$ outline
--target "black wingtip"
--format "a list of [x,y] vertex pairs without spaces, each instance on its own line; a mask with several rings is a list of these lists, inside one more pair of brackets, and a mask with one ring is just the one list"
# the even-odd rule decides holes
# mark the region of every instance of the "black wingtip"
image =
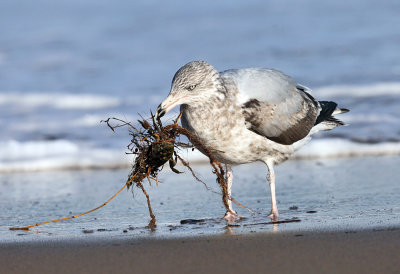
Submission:
[[348,125],[347,124],[340,120],[332,116],[330,116],[330,117],[324,120],[325,121],[332,122],[338,125],[344,126]]
[[330,118],[337,107],[337,103],[330,101],[319,101],[319,102],[321,109],[321,110],[318,117],[317,118],[315,124],[316,125]]

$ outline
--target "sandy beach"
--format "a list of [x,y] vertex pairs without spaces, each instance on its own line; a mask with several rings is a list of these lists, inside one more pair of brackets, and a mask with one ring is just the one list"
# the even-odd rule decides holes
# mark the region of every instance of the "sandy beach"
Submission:
[[171,239],[145,239],[86,241],[67,241],[40,243],[27,243],[15,245],[4,245],[0,248],[1,268],[1,273],[399,273],[400,265],[400,228],[395,228],[380,230],[320,232],[270,234],[262,233],[243,235],[226,235],[218,236]]

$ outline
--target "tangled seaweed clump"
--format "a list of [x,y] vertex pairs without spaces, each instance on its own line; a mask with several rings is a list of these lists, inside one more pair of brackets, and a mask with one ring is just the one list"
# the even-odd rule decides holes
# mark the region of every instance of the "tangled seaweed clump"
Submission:
[[[127,126],[130,128],[131,142],[128,147],[132,154],[136,155],[133,165],[126,184],[129,189],[133,184],[142,190],[147,199],[148,206],[151,219],[148,227],[155,227],[156,219],[151,207],[150,199],[142,183],[142,182],[146,177],[151,185],[151,180],[155,180],[158,185],[158,174],[166,162],[169,162],[169,165],[172,171],[176,173],[181,173],[173,167],[176,165],[178,157],[175,149],[181,146],[189,147],[190,145],[185,143],[177,142],[176,139],[178,135],[177,131],[172,127],[167,128],[163,127],[161,120],[156,118],[151,112],[151,124],[144,119],[138,121],[142,128],[143,129],[139,129],[130,123],[117,118],[109,118],[104,121],[114,132],[117,127]],[[117,122],[121,122],[122,124],[113,125],[112,121]],[[176,127],[180,117],[178,117],[174,124]]]
[[[142,190],[147,199],[148,206],[151,219],[148,227],[154,227],[156,223],[156,219],[153,213],[149,197],[142,183],[146,177],[151,185],[151,180],[158,182],[158,174],[167,161],[172,171],[176,173],[182,173],[174,168],[178,160],[187,168],[189,169],[195,179],[203,184],[209,189],[207,185],[198,178],[188,163],[178,155],[177,150],[181,148],[189,148],[195,146],[203,151],[209,158],[214,172],[217,176],[217,183],[221,186],[224,205],[228,209],[228,199],[232,199],[228,194],[225,179],[225,173],[221,164],[214,159],[209,149],[202,144],[198,138],[185,129],[178,125],[181,115],[171,124],[164,127],[160,119],[156,119],[152,112],[151,115],[151,124],[144,119],[138,121],[142,128],[141,130],[134,126],[130,123],[117,118],[110,118],[104,121],[114,132],[117,127],[127,126],[130,128],[131,142],[128,147],[132,154],[136,155],[127,183],[128,187],[135,185]],[[185,136],[189,139],[190,143],[186,143],[178,141],[179,136]],[[111,121],[120,123],[113,125]]]

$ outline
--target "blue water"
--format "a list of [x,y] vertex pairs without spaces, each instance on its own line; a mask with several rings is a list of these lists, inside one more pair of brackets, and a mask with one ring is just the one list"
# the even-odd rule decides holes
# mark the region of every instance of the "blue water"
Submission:
[[[100,120],[112,116],[133,121],[141,114],[148,116],[168,93],[171,80],[176,70],[187,62],[196,59],[206,60],[220,70],[244,67],[273,67],[291,75],[296,81],[315,90],[314,95],[320,99],[337,101],[343,107],[350,108],[352,112],[343,116],[343,120],[351,124],[351,128],[341,128],[319,137],[334,137],[362,143],[396,143],[395,151],[400,151],[400,54],[398,48],[400,41],[400,1],[392,0],[320,1],[316,0],[298,1],[196,1],[95,1],[59,0],[18,1],[4,0],[0,2],[0,128],[0,143],[4,149],[0,153],[0,170],[12,170],[8,165],[13,161],[14,168],[24,165],[46,168],[49,161],[59,161],[59,167],[86,157],[79,165],[85,166],[95,163],[102,167],[108,164],[102,157],[94,157],[82,151],[86,149],[110,149],[105,155],[123,153],[129,140],[126,131],[113,135],[106,127],[99,124]],[[326,96],[320,89],[343,84],[350,92]],[[351,87],[365,90],[366,96],[353,96]],[[58,145],[53,140],[66,141],[73,148],[62,150],[64,143]],[[372,85],[376,83],[384,84],[375,94]],[[60,151],[57,157],[49,158],[48,154],[55,154],[53,147]],[[41,162],[28,162],[27,158]],[[68,154],[68,160],[62,157]],[[118,161],[113,155],[112,161]]]
[[334,84],[354,84],[387,81],[398,81],[400,74],[400,55],[397,47],[400,42],[400,3],[395,0],[320,1],[316,0],[298,1],[211,1],[188,2],[184,1],[86,1],[68,0],[10,1],[5,0],[0,3],[0,76],[0,90],[26,92],[37,91],[116,94],[127,96],[131,94],[165,94],[175,71],[183,64],[194,59],[204,59],[221,70],[240,67],[273,67],[284,71],[300,82],[313,87]]

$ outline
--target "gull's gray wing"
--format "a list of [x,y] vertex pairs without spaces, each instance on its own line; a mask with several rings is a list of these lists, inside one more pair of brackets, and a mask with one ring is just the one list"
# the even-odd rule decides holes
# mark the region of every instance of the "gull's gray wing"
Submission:
[[237,102],[241,107],[248,129],[266,137],[271,140],[284,145],[289,145],[307,136],[311,129],[315,124],[321,108],[319,104],[309,93],[309,89],[303,86],[297,84],[288,76],[279,71],[271,69],[258,69],[252,68],[250,69],[230,70],[221,72],[221,76],[226,86],[228,92],[237,92]]

